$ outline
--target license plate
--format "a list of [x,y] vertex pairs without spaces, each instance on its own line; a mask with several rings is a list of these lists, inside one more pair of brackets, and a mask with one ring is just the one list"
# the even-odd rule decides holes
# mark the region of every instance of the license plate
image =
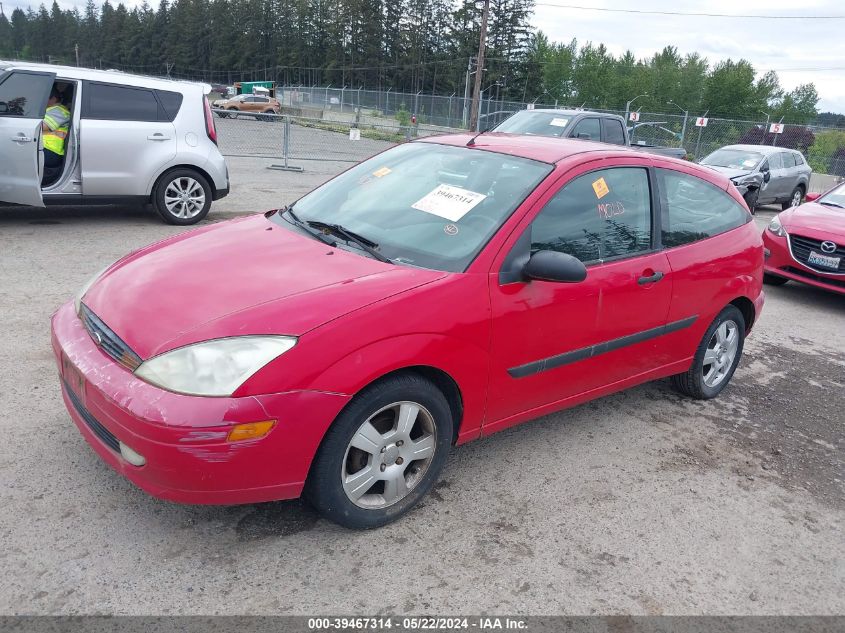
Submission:
[[83,404],[85,400],[85,391],[84,378],[77,368],[71,363],[67,356],[62,354],[62,375],[67,385],[80,400]]
[[834,270],[838,270],[840,263],[841,257],[832,257],[819,254],[811,250],[808,259],[808,263]]

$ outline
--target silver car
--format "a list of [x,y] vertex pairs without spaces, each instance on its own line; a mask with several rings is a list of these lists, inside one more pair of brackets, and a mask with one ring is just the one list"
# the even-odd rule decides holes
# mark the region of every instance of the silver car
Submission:
[[[167,223],[182,225],[195,224],[207,215],[212,201],[224,197],[230,191],[227,166],[218,148],[214,121],[206,96],[210,89],[208,85],[159,79],[117,72],[38,64],[0,61],[0,202],[32,206],[119,203],[130,201],[150,203]],[[48,98],[54,90],[71,113],[61,164],[45,167],[42,129]]]
[[752,213],[757,205],[779,203],[784,210],[800,204],[807,191],[812,170],[799,151],[763,145],[729,145],[715,151],[699,162],[728,176],[742,194]]

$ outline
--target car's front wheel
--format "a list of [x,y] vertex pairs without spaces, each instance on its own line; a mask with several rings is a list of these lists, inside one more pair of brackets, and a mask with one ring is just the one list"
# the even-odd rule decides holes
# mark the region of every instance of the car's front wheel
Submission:
[[752,215],[755,214],[759,194],[759,190],[750,190],[745,193],[743,197]]
[[735,372],[743,350],[746,327],[745,320],[741,312],[734,305],[728,305],[714,320],[705,333],[696,351],[690,368],[684,373],[672,376],[672,382],[675,388],[687,395],[699,399],[708,399],[716,397],[727,385]]
[[191,225],[200,221],[208,214],[212,200],[212,192],[206,179],[196,171],[185,168],[178,168],[166,173],[160,178],[153,191],[153,204],[157,212],[166,223],[177,225]]
[[313,462],[304,495],[319,512],[328,519],[350,528],[375,528],[395,520],[411,509],[424,497],[436,480],[445,463],[452,440],[453,420],[449,405],[441,391],[423,376],[409,373],[388,378],[369,387],[356,396],[338,417],[327,433]]

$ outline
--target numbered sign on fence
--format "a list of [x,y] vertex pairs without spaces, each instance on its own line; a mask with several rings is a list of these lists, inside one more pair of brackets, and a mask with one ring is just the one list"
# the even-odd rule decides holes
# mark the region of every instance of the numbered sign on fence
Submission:
[[773,134],[779,134],[783,133],[785,125],[781,123],[772,123],[769,128],[769,132]]
[[355,128],[351,128],[349,131],[349,140],[355,141],[359,141],[361,138],[361,133],[360,129]]
[[706,127],[708,124],[709,119],[705,117],[697,117],[696,120],[695,125],[698,127]]
[[527,110],[534,110],[535,108],[535,104],[533,103],[528,103],[526,107],[527,107]]
[[630,112],[629,115],[629,120],[633,122],[638,122],[640,119],[640,113],[638,112]]

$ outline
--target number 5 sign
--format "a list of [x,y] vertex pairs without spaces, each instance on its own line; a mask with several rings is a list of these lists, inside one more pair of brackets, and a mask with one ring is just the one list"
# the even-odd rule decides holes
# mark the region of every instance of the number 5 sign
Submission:
[[696,120],[695,125],[698,127],[706,127],[709,119],[705,117],[697,117]]
[[783,133],[784,129],[784,124],[780,123],[772,123],[769,128],[769,132],[773,134],[779,134]]

